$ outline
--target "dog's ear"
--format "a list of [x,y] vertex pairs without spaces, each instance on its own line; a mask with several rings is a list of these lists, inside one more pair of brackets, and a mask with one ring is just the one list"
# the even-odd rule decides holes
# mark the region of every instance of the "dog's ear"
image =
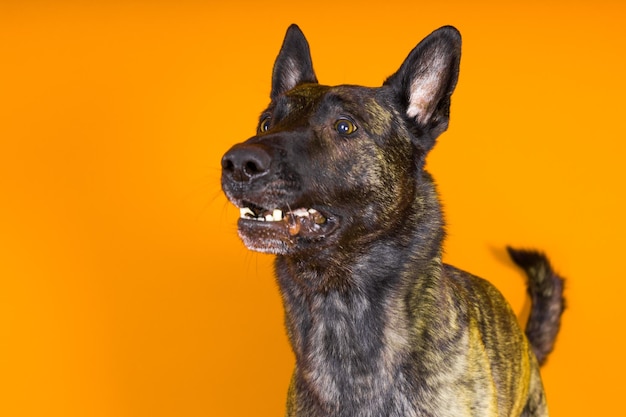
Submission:
[[461,50],[461,36],[457,29],[451,26],[445,26],[433,32],[418,44],[410,53],[397,72],[388,78],[383,85],[391,87],[409,119],[415,122],[420,131],[427,134],[427,143],[422,144],[429,150],[434,144],[434,139],[448,128],[450,101],[450,97],[453,92],[457,82],[459,70]]
[[281,49],[273,67],[272,82],[272,87],[270,97],[273,101],[279,96],[300,84],[307,83],[317,83],[317,79],[314,72],[308,43],[303,33],[297,25],[293,24],[287,30]]

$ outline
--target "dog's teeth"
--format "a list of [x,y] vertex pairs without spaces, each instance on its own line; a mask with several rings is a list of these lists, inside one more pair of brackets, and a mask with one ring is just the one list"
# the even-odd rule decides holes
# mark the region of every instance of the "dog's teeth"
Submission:
[[326,223],[327,219],[318,211],[314,209],[309,209],[308,212],[313,219],[316,224],[319,225]]
[[278,209],[274,209],[271,213],[267,213],[264,215],[258,215],[251,209],[247,207],[243,207],[245,208],[240,208],[240,217],[243,219],[261,221],[274,222],[278,222],[283,220],[284,215],[282,210]]
[[[240,209],[240,218],[250,220],[273,222],[278,222],[283,221],[285,214],[281,209],[275,209],[263,215],[258,215],[251,209],[247,207],[244,207]],[[288,213],[288,214],[295,217],[306,218],[313,218],[318,224],[322,223],[326,220],[318,211],[314,209],[299,208]]]
[[276,209],[274,210],[273,210],[272,214],[269,214],[265,215],[265,221],[272,221],[277,222],[282,220],[283,216],[282,210]]
[[246,207],[242,207],[244,208],[240,208],[240,218],[244,218],[245,219],[255,216],[252,210]]
[[293,215],[300,217],[305,217],[309,215],[309,211],[307,209],[301,208],[293,211],[292,212]]

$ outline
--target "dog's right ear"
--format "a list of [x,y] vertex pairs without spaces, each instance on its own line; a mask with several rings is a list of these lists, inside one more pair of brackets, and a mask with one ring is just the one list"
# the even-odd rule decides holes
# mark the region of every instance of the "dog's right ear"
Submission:
[[272,82],[272,87],[270,97],[273,100],[300,84],[318,82],[313,69],[309,46],[305,36],[297,25],[293,24],[287,30],[281,49],[273,67]]

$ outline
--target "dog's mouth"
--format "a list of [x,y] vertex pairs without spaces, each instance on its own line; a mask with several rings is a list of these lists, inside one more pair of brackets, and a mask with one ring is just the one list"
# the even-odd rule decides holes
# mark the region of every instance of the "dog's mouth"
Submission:
[[309,235],[321,232],[328,219],[321,213],[317,210],[312,208],[308,209],[302,208],[286,212],[280,209],[266,210],[249,207],[244,207],[240,209],[240,219],[260,222],[277,223],[282,227],[286,226],[290,236],[297,236],[301,234]]
[[296,209],[286,208],[274,208],[268,209],[260,207],[252,203],[244,202],[240,208],[240,218],[238,223],[240,236],[249,249],[268,253],[283,254],[291,252],[301,243],[321,240],[336,230],[338,226],[337,218],[321,208],[315,208],[301,207]]

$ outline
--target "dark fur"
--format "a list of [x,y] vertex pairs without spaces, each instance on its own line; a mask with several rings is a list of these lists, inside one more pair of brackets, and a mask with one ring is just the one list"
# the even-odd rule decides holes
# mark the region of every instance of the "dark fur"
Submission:
[[555,340],[560,327],[560,319],[565,307],[565,301],[563,297],[563,279],[556,275],[546,257],[542,253],[535,251],[518,250],[508,247],[507,249],[511,257],[516,264],[525,270],[528,275],[527,291],[531,299],[531,312],[525,331],[540,365],[544,364],[549,354],[553,349]]
[[257,135],[233,147],[224,155],[222,184],[227,197],[242,210],[238,233],[250,249],[276,254],[276,271],[284,303],[287,332],[296,356],[296,366],[289,391],[287,416],[373,417],[384,416],[547,416],[538,365],[552,349],[563,307],[562,281],[554,274],[546,258],[538,253],[510,250],[512,258],[529,274],[528,288],[533,305],[525,337],[505,300],[492,284],[441,262],[444,223],[432,177],[423,169],[426,156],[448,124],[451,95],[458,79],[461,39],[457,30],[447,26],[432,33],[411,52],[400,68],[380,89],[346,85],[331,87],[319,85],[312,67],[308,43],[296,25],[290,27],[273,70],[270,106],[262,113]]

